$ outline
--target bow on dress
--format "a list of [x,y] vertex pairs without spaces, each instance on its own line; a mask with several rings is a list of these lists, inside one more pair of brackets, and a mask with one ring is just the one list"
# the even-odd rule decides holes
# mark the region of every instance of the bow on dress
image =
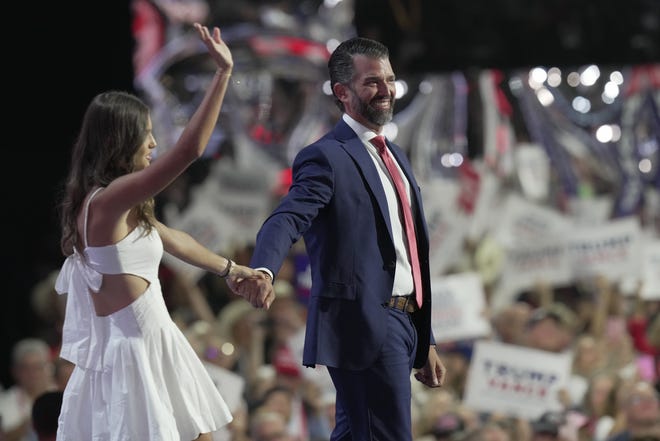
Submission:
[[101,371],[103,364],[103,349],[107,334],[107,318],[97,316],[94,307],[91,296],[99,291],[103,279],[103,275],[89,266],[78,252],[74,251],[72,255],[68,256],[61,268],[55,284],[55,289],[59,295],[68,293],[67,298],[60,356],[83,368]]

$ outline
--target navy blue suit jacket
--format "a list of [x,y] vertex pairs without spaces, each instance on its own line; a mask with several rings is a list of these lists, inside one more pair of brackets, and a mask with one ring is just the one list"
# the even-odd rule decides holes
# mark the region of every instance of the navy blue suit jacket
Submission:
[[[310,261],[312,279],[303,356],[304,366],[322,365],[348,369],[363,369],[373,363],[386,337],[387,303],[392,293],[396,259],[386,198],[377,170],[366,148],[357,134],[341,119],[333,130],[298,153],[293,164],[293,181],[288,193],[264,223],[259,231],[250,267],[267,267],[276,275],[292,246],[302,235]],[[429,242],[419,187],[414,178],[410,164],[401,149],[389,142],[389,148],[410,181],[424,291],[424,301],[421,309],[411,315],[419,337],[414,367],[419,369],[426,362],[430,345],[434,343],[431,331],[431,291],[429,269]]]

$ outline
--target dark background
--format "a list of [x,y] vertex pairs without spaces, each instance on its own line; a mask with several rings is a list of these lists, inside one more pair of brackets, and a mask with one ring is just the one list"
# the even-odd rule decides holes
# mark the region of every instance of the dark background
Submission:
[[[2,263],[5,286],[0,315],[0,382],[6,387],[12,384],[8,366],[11,347],[18,339],[34,334],[36,319],[30,307],[30,293],[36,283],[61,264],[55,203],[68,167],[69,153],[87,104],[96,93],[110,89],[132,90],[133,71],[131,61],[133,47],[129,1],[121,0],[24,3],[17,6],[20,10],[5,13],[6,25],[3,64],[5,86],[3,103],[5,118],[3,153],[3,227]],[[359,34],[379,39],[390,47],[396,72],[468,70],[476,68],[511,68],[538,65],[576,65],[595,63],[621,65],[660,61],[660,3],[656,0],[409,0],[355,0],[355,25]]]
[[5,35],[2,55],[5,86],[4,91],[4,128],[2,186],[3,245],[1,246],[4,289],[0,309],[1,344],[0,349],[0,383],[7,387],[13,383],[9,370],[11,347],[16,340],[34,334],[37,321],[30,307],[30,293],[35,284],[64,261],[59,249],[59,227],[55,212],[55,201],[68,168],[69,153],[87,104],[96,93],[113,88],[132,90],[132,44],[129,2],[121,0],[95,1],[77,1],[20,3],[20,10],[5,14],[5,30],[10,19],[15,21],[11,35]]
[[371,32],[394,52],[394,58],[402,60],[398,69],[427,71],[478,68],[506,68],[526,66],[579,65],[592,63],[607,64],[633,64],[659,60],[660,51],[660,2],[655,0],[377,0],[355,0],[356,26],[360,34]]

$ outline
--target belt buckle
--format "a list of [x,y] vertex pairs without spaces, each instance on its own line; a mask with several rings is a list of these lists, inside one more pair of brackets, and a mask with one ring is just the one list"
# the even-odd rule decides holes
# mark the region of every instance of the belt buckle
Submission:
[[403,298],[402,296],[403,302],[403,304],[402,304],[400,309],[405,312],[410,312],[412,311],[408,311],[409,301],[410,297],[408,296],[404,296]]
[[412,296],[393,296],[389,302],[390,306],[398,310],[405,312],[412,313],[416,311],[416,305],[410,300],[413,300]]

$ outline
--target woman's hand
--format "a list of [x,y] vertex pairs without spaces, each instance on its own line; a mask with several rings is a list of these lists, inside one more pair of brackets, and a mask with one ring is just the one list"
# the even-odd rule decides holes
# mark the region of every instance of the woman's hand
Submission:
[[228,276],[234,279],[266,279],[266,276],[263,272],[255,270],[249,267],[237,264],[234,264],[232,267]]
[[221,33],[219,27],[214,27],[212,35],[207,27],[195,22],[194,26],[198,33],[201,40],[207,47],[209,53],[215,61],[219,70],[225,73],[229,74],[233,68],[233,58],[230,50],[221,37]]

